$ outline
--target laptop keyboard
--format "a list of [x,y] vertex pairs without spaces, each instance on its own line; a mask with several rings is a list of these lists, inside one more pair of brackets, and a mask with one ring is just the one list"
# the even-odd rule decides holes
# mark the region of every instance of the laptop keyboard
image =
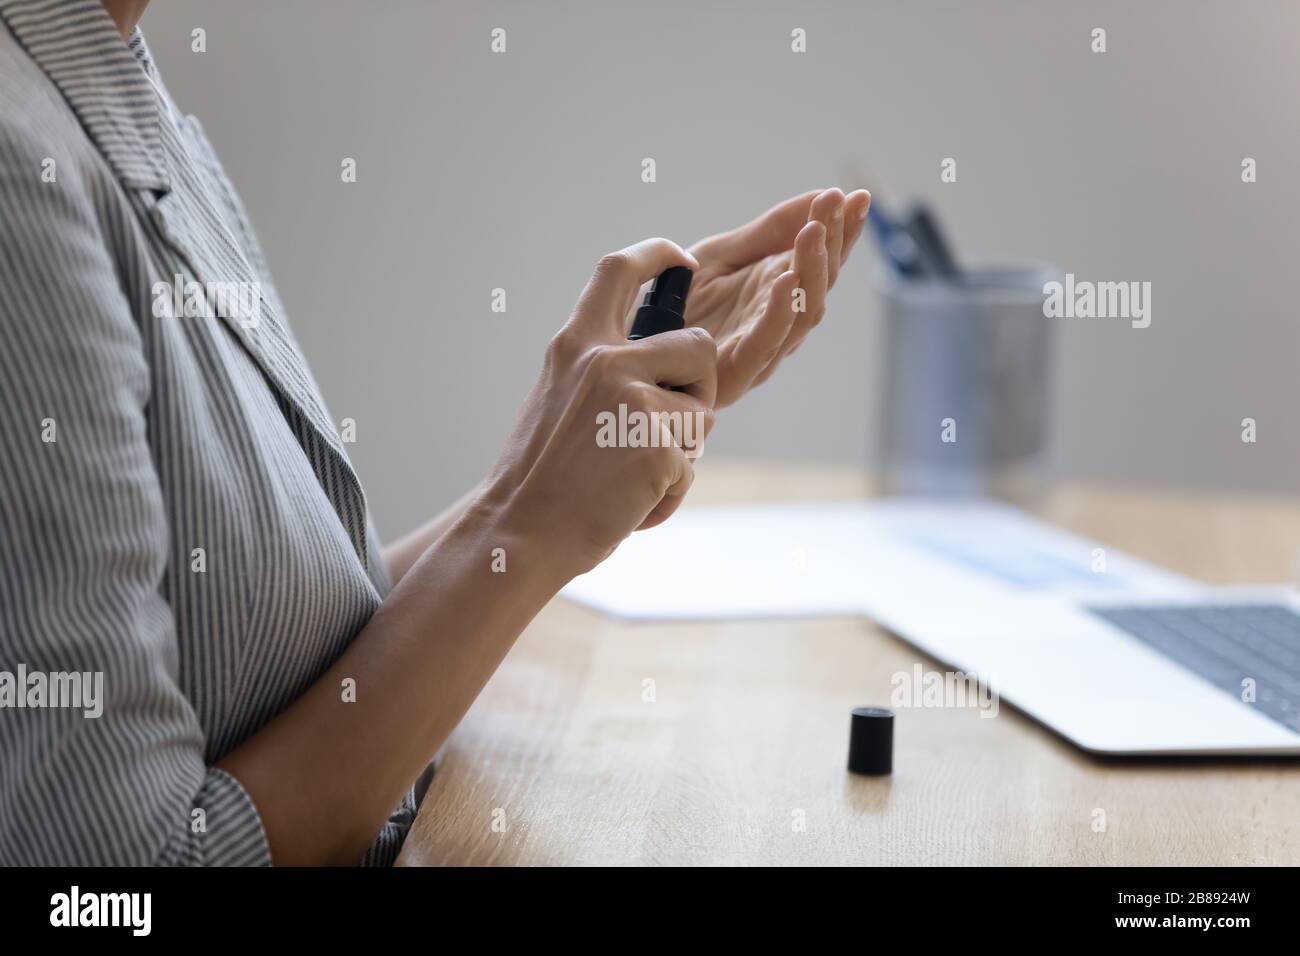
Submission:
[[1159,606],[1089,609],[1093,614],[1112,624],[1241,701],[1247,679],[1254,680],[1255,702],[1250,705],[1292,730],[1300,733],[1300,615],[1284,605]]

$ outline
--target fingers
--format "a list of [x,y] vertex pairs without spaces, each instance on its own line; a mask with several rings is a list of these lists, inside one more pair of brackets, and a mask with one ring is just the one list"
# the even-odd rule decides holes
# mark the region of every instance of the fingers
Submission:
[[680,492],[664,496],[642,521],[635,530],[643,531],[663,523],[678,509],[684,500],[694,476],[693,466],[688,463],[686,467],[690,479],[685,485]]
[[631,422],[634,414],[640,423],[631,426],[620,447],[636,449],[629,460],[636,476],[651,483],[655,503],[639,527],[651,527],[673,513],[693,481],[693,463],[714,423],[713,405],[717,394],[717,349],[711,334],[700,328],[687,328],[632,342],[606,345],[589,352],[584,373],[590,377],[592,394],[606,394],[600,413],[613,412],[607,403],[617,399],[619,418]]
[[660,442],[665,448],[669,443],[679,448],[693,461],[702,455],[704,443],[714,426],[716,417],[712,407],[684,393],[665,391],[655,399],[660,412],[667,414],[660,417],[661,438],[666,437],[669,442]]
[[677,510],[694,481],[694,461],[701,454],[704,440],[713,423],[713,411],[688,395],[660,390],[651,402],[655,409],[652,413],[651,426],[657,430],[653,446],[647,450],[646,468],[657,477],[656,503],[637,526],[637,531],[658,525]]
[[663,437],[664,449],[659,453],[666,456],[666,488],[658,501],[639,524],[637,530],[644,530],[662,523],[678,509],[693,483],[695,474],[694,461],[701,449],[702,439],[696,441],[693,448],[670,447],[672,437],[666,424]]
[[825,241],[827,265],[827,288],[834,284],[839,268],[844,229],[844,194],[836,187],[820,193],[813,202],[810,212],[810,220],[820,221],[826,227],[826,237]]
[[789,250],[798,232],[808,220],[812,204],[821,191],[813,190],[790,198],[778,204],[750,222],[736,229],[701,240],[690,250],[696,255],[733,268],[738,268],[768,256]]
[[626,337],[625,321],[641,286],[669,267],[684,266],[696,270],[700,266],[694,257],[669,240],[661,238],[651,238],[602,257],[579,299],[571,323],[576,326],[607,341],[622,340]]
[[824,313],[829,279],[828,251],[826,241],[827,234],[825,225],[820,220],[811,220],[796,239],[793,268],[801,278],[800,287],[804,293],[800,310],[796,308],[796,320],[782,348],[782,357],[803,340],[810,330],[819,323]]
[[693,465],[686,463],[686,474],[689,479],[684,484],[679,491],[664,496],[639,525],[635,530],[640,531],[655,527],[668,519],[681,505],[690,486],[693,481],[694,473]]
[[804,311],[797,315],[778,355],[754,378],[751,388],[761,384],[771,375],[779,361],[797,350],[810,332],[821,320],[825,313],[827,294],[838,277],[838,272],[863,230],[871,197],[867,190],[856,190],[847,197],[837,198],[838,190],[831,189],[818,195],[810,209],[810,225],[815,222],[822,223],[826,229],[825,248],[819,250],[815,235],[806,226],[795,242],[794,268],[800,276],[808,277],[802,287],[805,293]]
[[[799,348],[809,333],[821,320],[825,313],[827,294],[837,279],[839,270],[863,230],[871,196],[866,190],[856,190],[843,200],[836,209],[833,196],[826,198],[835,190],[829,190],[815,199],[811,213],[815,221],[826,222],[826,214],[830,217],[826,242],[824,282],[816,264],[805,287],[807,291],[806,311],[795,324],[782,349],[781,358],[787,357]],[[762,384],[774,369],[775,363],[758,376],[754,384]],[[810,238],[814,263],[818,261],[815,246]],[[796,242],[796,269],[800,260],[800,249]]]
[[794,196],[773,207],[752,221],[736,229],[709,237],[692,246],[690,251],[698,257],[734,269],[790,249],[799,230],[811,219],[817,219],[827,226],[832,269],[830,282],[833,286],[837,272],[860,235],[870,201],[870,193],[860,188],[846,197],[838,188],[811,191]]
[[762,314],[725,358],[726,368],[719,370],[720,377],[736,384],[735,395],[725,397],[731,399],[742,394],[756,382],[758,376],[780,356],[798,316],[795,310],[799,276],[794,270],[787,270],[779,275],[772,285]]
[[840,254],[840,265],[846,262],[854,245],[863,232],[871,200],[870,193],[863,188],[849,194],[845,201],[844,224],[844,237]]
[[629,343],[624,347],[637,363],[638,370],[644,379],[664,388],[678,389],[711,410],[717,398],[717,348],[712,336],[703,329],[692,327],[664,333]]

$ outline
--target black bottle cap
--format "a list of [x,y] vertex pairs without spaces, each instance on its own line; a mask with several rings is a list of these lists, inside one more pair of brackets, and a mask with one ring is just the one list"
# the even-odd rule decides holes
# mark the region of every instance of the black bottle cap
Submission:
[[656,278],[644,299],[644,304],[662,306],[680,314],[684,314],[686,300],[693,277],[692,271],[685,266],[668,267]]
[[685,326],[684,314],[687,297],[693,276],[692,271],[686,266],[669,267],[655,279],[636,314],[629,339],[636,340],[664,332],[679,330]]
[[870,775],[886,775],[892,773],[892,761],[894,713],[888,709],[873,707],[859,707],[852,710],[849,748],[848,769],[854,773]]

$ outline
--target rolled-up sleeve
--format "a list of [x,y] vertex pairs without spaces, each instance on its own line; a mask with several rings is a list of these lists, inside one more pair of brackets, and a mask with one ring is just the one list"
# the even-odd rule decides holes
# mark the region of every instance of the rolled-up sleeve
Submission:
[[[57,156],[58,182],[42,181],[43,162],[52,149],[40,136],[0,121],[0,671],[11,675],[0,716],[0,864],[105,864],[240,865],[270,863],[268,845],[256,807],[235,778],[205,763],[205,740],[196,713],[177,683],[177,642],[172,610],[160,593],[168,559],[165,506],[146,431],[150,381],[141,333],[124,293],[119,267],[109,254],[90,191],[77,185],[75,160]],[[31,685],[17,685],[19,675],[82,674],[89,690],[100,679],[99,707],[16,706]]]

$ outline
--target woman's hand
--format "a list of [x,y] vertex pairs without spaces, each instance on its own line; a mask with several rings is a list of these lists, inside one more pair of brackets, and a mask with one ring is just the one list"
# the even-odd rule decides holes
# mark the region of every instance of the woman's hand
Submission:
[[[547,351],[544,369],[485,488],[484,500],[510,516],[506,523],[562,552],[556,556],[579,574],[602,562],[630,532],[658,524],[676,510],[693,479],[693,463],[699,447],[678,447],[684,441],[697,445],[712,427],[717,386],[715,341],[703,328],[685,328],[629,343],[625,319],[642,285],[670,266],[699,267],[695,259],[667,239],[649,239],[602,258],[567,324],[555,336]],[[649,421],[641,447],[627,447],[627,441],[608,445],[609,431],[597,442],[606,412],[616,421]],[[677,429],[661,428],[655,413],[669,413]]]
[[[592,361],[605,370],[604,386],[612,390],[644,381],[649,365],[632,363],[633,356],[659,362],[661,352],[704,351],[716,346],[716,390],[706,394],[716,409],[733,403],[751,388],[765,381],[823,317],[827,295],[862,228],[871,196],[863,189],[845,196],[837,188],[794,196],[738,229],[702,240],[686,253],[665,240],[653,240],[604,258],[567,327],[552,342],[545,371],[525,408],[494,475],[430,523],[388,546],[385,554],[392,579],[399,581],[419,558],[475,502],[494,503],[521,488],[559,423],[554,403],[573,392],[582,373]],[[688,331],[645,340],[640,352],[624,341],[638,292],[633,285],[676,263],[695,269],[686,312]],[[589,543],[587,565],[598,563],[623,535],[594,519],[584,533]],[[607,484],[603,472],[579,475],[576,464],[567,486],[604,496],[606,510],[616,506],[617,489]],[[675,510],[686,487],[674,483],[642,519],[641,528],[659,523]],[[533,478],[522,500],[536,500],[538,488],[554,484],[570,450],[561,453],[552,449],[547,469]],[[614,449],[597,448],[579,428],[585,454],[600,451],[602,468],[616,467]],[[580,500],[561,487],[537,514],[562,513],[561,502]],[[639,394],[674,411],[681,406],[681,396],[665,395],[661,389]],[[711,379],[694,383],[685,396],[703,396],[715,387]],[[616,414],[618,402],[604,394],[595,404]],[[691,328],[707,331],[713,342],[689,338]],[[675,460],[671,453],[654,456],[660,467]],[[625,501],[633,513],[645,503],[630,496]],[[590,406],[580,426],[595,428]],[[582,498],[580,513],[592,503]]]
[[699,263],[688,300],[686,318],[688,325],[708,330],[717,344],[718,362],[716,408],[726,407],[769,377],[782,360],[796,349],[824,314],[826,297],[865,222],[871,195],[860,189],[846,197],[838,188],[796,196],[776,206],[743,227],[702,240],[690,249]]

